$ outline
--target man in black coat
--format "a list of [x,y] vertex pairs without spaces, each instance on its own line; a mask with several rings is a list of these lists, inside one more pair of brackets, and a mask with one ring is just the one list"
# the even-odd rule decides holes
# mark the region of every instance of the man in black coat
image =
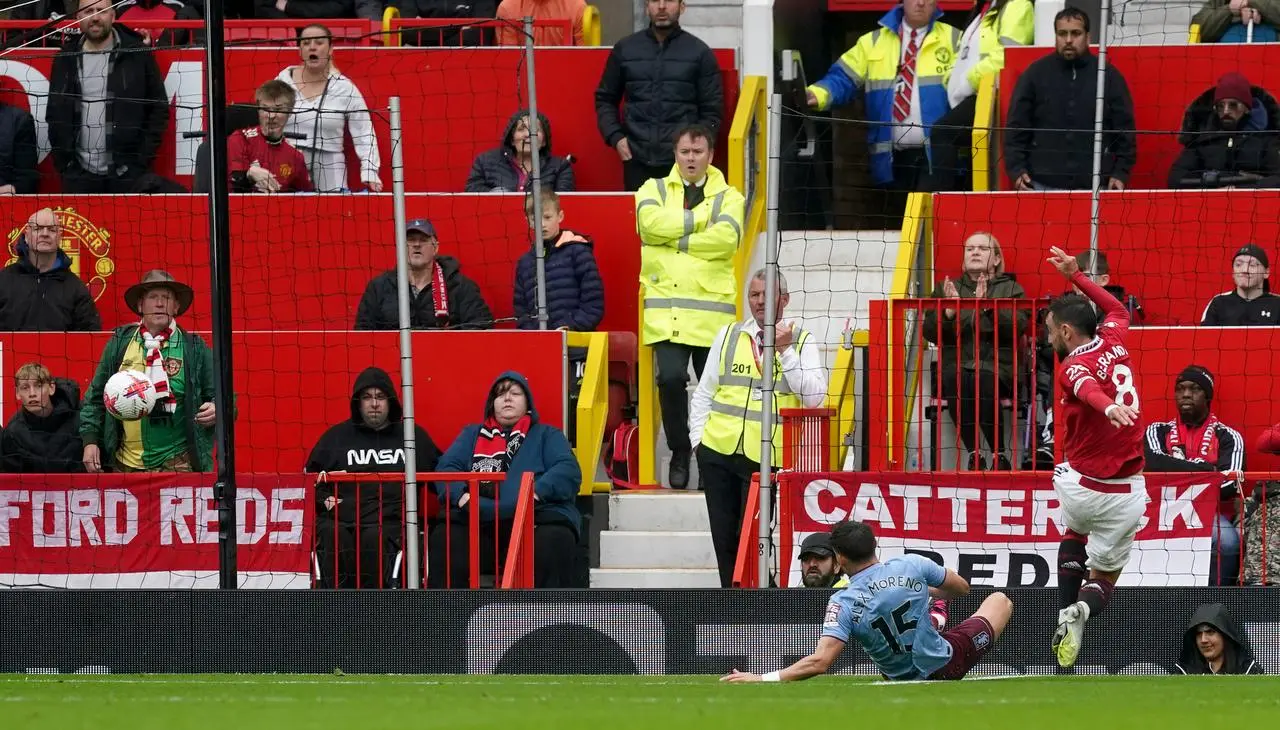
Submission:
[[1241,73],[1231,72],[1223,75],[1216,86],[1202,93],[1185,111],[1179,141],[1185,148],[1170,170],[1168,184],[1170,188],[1208,188],[1231,187],[1264,188],[1280,187],[1280,107],[1272,95],[1260,87],[1253,87]]
[[50,96],[46,112],[50,144],[55,168],[61,177],[63,192],[78,194],[133,192],[134,184],[148,172],[158,152],[169,117],[169,103],[162,76],[152,52],[141,34],[115,23],[115,11],[110,0],[81,0],[77,15],[81,34],[69,36],[52,62]]
[[[645,6],[650,26],[619,41],[611,51],[595,95],[598,126],[606,144],[614,148],[624,164],[624,188],[635,192],[647,179],[668,176],[674,163],[674,136],[678,129],[693,124],[703,125],[717,134],[723,115],[724,95],[719,67],[712,51],[703,41],[679,28],[679,18],[685,8],[684,0],[646,0]],[[619,106],[625,103],[625,109],[620,118]]]
[[45,207],[31,216],[16,246],[18,260],[0,271],[0,331],[98,331],[102,329],[100,316],[92,297],[85,284],[71,269],[71,258],[60,248],[61,226],[54,211]]
[[[1056,53],[1033,62],[1020,76],[1014,88],[1008,114],[1004,151],[1007,174],[1019,190],[1091,189],[1098,68],[1098,59],[1089,50],[1089,18],[1083,11],[1070,6],[1055,15]],[[1103,121],[1102,188],[1118,190],[1125,188],[1137,157],[1133,103],[1124,78],[1111,64],[1106,69]]]
[[19,107],[0,102],[0,195],[21,194],[32,194],[36,192],[39,179],[37,168],[37,141],[34,117],[29,112]]
[[[439,243],[433,224],[424,218],[408,221],[406,230],[408,275],[410,287],[410,324],[413,329],[490,329],[493,325],[493,317],[476,284],[461,273],[458,259],[438,255]],[[359,304],[354,330],[399,330],[397,271],[393,269],[377,276],[369,282]]]
[[0,472],[29,474],[82,472],[81,454],[83,449],[79,431],[80,390],[74,381],[53,378],[47,368],[37,363],[30,363],[20,367],[15,376],[17,395],[21,407],[10,420],[0,437]]
[[[404,569],[397,571],[395,556],[403,544],[403,481],[316,484],[316,550],[320,574],[318,588],[386,588],[398,586]],[[352,388],[350,419],[330,427],[314,445],[306,464],[306,472],[354,472],[358,473],[403,472],[405,462],[402,406],[390,376],[381,368],[369,367],[359,374]],[[416,426],[416,473],[432,472],[442,454],[422,426]],[[437,500],[428,498],[422,506],[423,515]]]

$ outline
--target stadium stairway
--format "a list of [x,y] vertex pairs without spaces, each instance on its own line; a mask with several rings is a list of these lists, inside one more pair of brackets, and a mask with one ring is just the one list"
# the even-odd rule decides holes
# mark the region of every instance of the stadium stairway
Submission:
[[668,490],[614,492],[608,499],[608,527],[599,537],[600,567],[591,569],[591,588],[634,588],[639,589],[720,587],[704,498],[701,492]]

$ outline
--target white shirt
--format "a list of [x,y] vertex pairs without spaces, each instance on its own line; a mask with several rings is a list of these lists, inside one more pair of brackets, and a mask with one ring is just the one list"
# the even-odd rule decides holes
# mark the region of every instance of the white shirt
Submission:
[[984,16],[979,16],[972,21],[961,36],[957,56],[947,88],[950,106],[954,108],[961,102],[978,93],[967,78],[969,72],[980,61],[980,32]]
[[[915,80],[912,86],[909,113],[905,123],[895,125],[893,137],[895,149],[922,147],[925,142],[925,131],[920,110],[920,68],[919,59],[928,28],[913,29],[904,22],[900,25],[900,68],[904,64],[912,33],[916,34],[917,51],[916,55]],[[902,81],[900,75],[895,82],[894,93],[896,98],[898,86]]]
[[361,93],[352,81],[337,71],[331,71],[324,92],[310,100],[303,97],[293,77],[293,66],[284,69],[277,78],[292,87],[297,95],[294,110],[286,124],[286,132],[302,134],[304,139],[290,139],[290,143],[306,154],[313,151],[340,155],[343,151],[344,131],[349,131],[361,166],[361,180],[367,183],[379,180],[380,157],[376,135],[366,103]]
[[[821,406],[825,399],[828,387],[827,372],[822,364],[818,346],[811,334],[798,353],[795,343],[779,354],[783,376],[791,390],[799,396],[804,407],[812,408]],[[708,357],[698,384],[690,402],[690,441],[695,449],[700,443],[701,436],[711,409],[712,399],[719,386],[719,375],[723,362],[725,338],[734,325],[726,325],[718,331],[710,348]],[[741,331],[754,339],[761,329],[754,318],[744,321]],[[799,341],[802,330],[797,327],[794,341]]]

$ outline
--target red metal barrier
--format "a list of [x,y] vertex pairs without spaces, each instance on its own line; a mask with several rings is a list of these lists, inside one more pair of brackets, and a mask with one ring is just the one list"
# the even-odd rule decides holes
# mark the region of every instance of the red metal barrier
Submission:
[[781,465],[783,469],[805,471],[828,471],[830,466],[832,423],[837,411],[830,408],[786,408],[778,410],[783,429],[783,443]]
[[741,528],[733,581],[733,588],[759,588],[757,559],[759,555],[758,538],[759,512],[759,484],[758,475],[754,475],[751,482],[745,506],[743,524]]

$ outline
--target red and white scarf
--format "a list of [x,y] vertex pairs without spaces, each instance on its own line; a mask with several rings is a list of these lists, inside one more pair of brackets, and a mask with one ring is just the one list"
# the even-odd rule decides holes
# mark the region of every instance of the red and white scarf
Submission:
[[172,319],[167,328],[159,333],[154,334],[148,331],[144,325],[139,325],[139,335],[142,339],[145,362],[145,373],[154,385],[157,395],[157,407],[162,407],[165,412],[172,413],[176,410],[176,401],[171,390],[162,351],[165,343],[169,341],[176,331],[176,324]]
[[[486,418],[478,433],[471,468],[472,472],[504,473],[508,471],[515,456],[528,434],[532,424],[531,418],[527,413],[509,429],[504,430],[493,417]],[[480,491],[483,497],[496,498],[496,483],[488,482],[481,484]]]
[[[1178,458],[1197,462],[1216,463],[1218,454],[1218,442],[1216,436],[1216,428],[1219,422],[1215,414],[1210,413],[1207,419],[1199,428],[1199,433],[1194,429],[1188,429],[1181,420],[1176,420],[1170,429],[1166,441],[1168,453]],[[1190,456],[1185,453],[1184,444],[1195,440],[1198,434],[1200,443],[1198,454]]]
[[442,328],[448,328],[449,322],[448,295],[443,272],[441,265],[435,261],[432,289],[433,304],[438,325]]

